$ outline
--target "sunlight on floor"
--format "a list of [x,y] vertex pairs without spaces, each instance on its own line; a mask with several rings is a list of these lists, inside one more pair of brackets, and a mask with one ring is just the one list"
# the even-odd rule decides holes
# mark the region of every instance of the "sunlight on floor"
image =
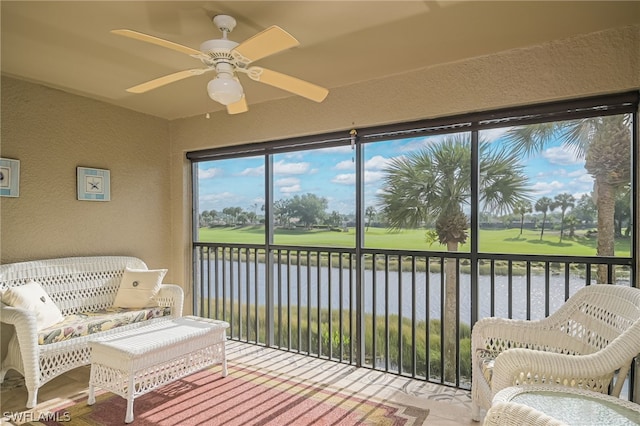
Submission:
[[[336,386],[361,398],[373,397],[390,399],[410,405],[428,408],[430,412],[425,424],[446,426],[461,425],[479,425],[470,419],[470,392],[367,369],[267,348],[228,340],[227,346],[228,368],[233,368],[234,363],[249,365],[266,371],[320,384],[325,383]],[[72,400],[84,397],[88,394],[88,381],[90,368],[86,366],[75,369],[49,382],[40,389],[38,398],[39,404],[31,413],[46,413],[68,400]],[[25,404],[27,393],[21,378],[10,373],[2,386],[0,395],[3,413],[26,413]],[[10,423],[5,416],[0,424],[20,424],[24,422]],[[23,414],[23,419],[29,420],[35,417]]]

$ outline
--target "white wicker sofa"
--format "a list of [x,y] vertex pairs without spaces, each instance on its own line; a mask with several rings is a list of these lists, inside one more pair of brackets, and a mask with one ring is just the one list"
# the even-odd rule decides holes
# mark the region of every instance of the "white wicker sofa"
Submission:
[[[92,256],[41,260],[0,265],[0,291],[4,296],[9,289],[37,282],[40,291],[44,291],[65,319],[43,330],[35,313],[29,310],[0,303],[0,312],[2,349],[0,375],[0,382],[4,381],[5,374],[12,368],[24,376],[28,392],[27,409],[36,406],[38,389],[47,382],[70,370],[90,363],[90,351],[88,343],[91,339],[181,316],[184,298],[183,291],[179,286],[171,284],[161,284],[159,291],[150,303],[156,305],[139,308],[114,308],[113,305],[126,269],[136,270],[140,274],[150,273],[145,263],[138,258],[121,256]],[[158,282],[162,282],[163,272]]]

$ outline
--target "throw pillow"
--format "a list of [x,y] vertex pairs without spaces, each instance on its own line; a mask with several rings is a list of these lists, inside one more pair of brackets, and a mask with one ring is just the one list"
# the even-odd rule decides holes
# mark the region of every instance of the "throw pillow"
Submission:
[[156,306],[155,297],[158,293],[162,284],[162,281],[168,269],[148,270],[138,270],[126,268],[123,275],[113,306],[123,308],[140,308]]
[[42,287],[40,283],[34,280],[31,280],[24,285],[7,288],[2,294],[1,301],[6,304],[13,307],[22,308],[35,313],[37,322],[37,327],[38,331],[64,320],[62,313]]

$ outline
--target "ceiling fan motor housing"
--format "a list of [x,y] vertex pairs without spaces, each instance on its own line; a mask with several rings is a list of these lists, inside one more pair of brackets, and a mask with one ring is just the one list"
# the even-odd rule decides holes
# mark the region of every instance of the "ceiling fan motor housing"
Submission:
[[203,42],[200,46],[200,50],[203,54],[200,58],[205,65],[213,67],[220,63],[226,63],[235,65],[235,61],[233,55],[231,54],[231,50],[236,47],[239,43],[226,39],[214,39]]

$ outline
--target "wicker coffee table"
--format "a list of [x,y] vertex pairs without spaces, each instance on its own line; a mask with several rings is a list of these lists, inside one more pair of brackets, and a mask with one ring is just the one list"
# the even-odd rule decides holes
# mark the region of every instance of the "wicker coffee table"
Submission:
[[226,355],[225,350],[227,322],[191,316],[159,322],[140,328],[116,334],[89,342],[91,353],[91,366],[88,405],[95,404],[95,387],[105,389],[121,396],[127,400],[125,423],[130,423],[134,420],[133,407],[134,399],[169,383],[215,364],[222,364],[222,377],[227,376]]

